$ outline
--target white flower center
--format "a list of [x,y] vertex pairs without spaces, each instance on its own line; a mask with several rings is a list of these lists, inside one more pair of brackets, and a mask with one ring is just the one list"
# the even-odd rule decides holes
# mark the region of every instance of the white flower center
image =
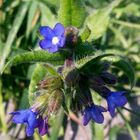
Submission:
[[52,44],[55,45],[59,42],[58,36],[57,38],[56,36],[52,38]]

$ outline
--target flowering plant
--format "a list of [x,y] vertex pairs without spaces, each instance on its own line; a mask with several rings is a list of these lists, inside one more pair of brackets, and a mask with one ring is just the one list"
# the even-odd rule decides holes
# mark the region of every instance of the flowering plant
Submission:
[[[114,117],[116,108],[122,107],[127,103],[127,99],[125,95],[126,91],[112,91],[109,89],[109,85],[114,85],[117,81],[117,77],[109,72],[108,71],[111,64],[106,60],[100,59],[103,57],[112,56],[117,57],[113,54],[101,54],[97,56],[91,55],[87,57],[82,58],[84,62],[78,62],[82,59],[78,59],[75,63],[75,59],[73,56],[76,52],[79,46],[78,35],[77,29],[71,26],[66,28],[60,23],[57,23],[53,29],[47,26],[40,27],[39,31],[41,36],[43,36],[39,43],[40,46],[43,51],[47,51],[50,53],[54,53],[58,52],[62,53],[70,50],[65,57],[64,64],[56,69],[52,65],[48,64],[44,64],[44,66],[39,67],[46,67],[46,71],[50,72],[50,74],[45,76],[36,86],[36,91],[37,95],[34,95],[34,99],[32,101],[31,107],[28,109],[9,113],[13,116],[13,122],[16,123],[27,124],[26,132],[28,136],[32,136],[34,132],[34,129],[38,128],[40,135],[44,135],[44,134],[48,133],[48,122],[52,114],[56,114],[60,110],[61,106],[63,107],[65,112],[69,113],[69,110],[78,111],[82,113],[83,117],[83,125],[87,125],[90,120],[100,124],[104,122],[104,117],[103,112],[109,112],[112,117]],[[92,96],[92,91],[98,94],[107,101],[107,108],[100,105],[96,105]],[[70,106],[67,106],[67,100],[71,101],[70,102]],[[66,91],[69,89],[69,92]]]
[[[9,66],[25,63],[35,63],[28,74],[30,80],[28,93],[28,97],[24,98],[25,106],[9,112],[11,119],[14,124],[22,124],[25,128],[26,135],[31,136],[39,134],[39,137],[47,134],[48,138],[52,133],[58,135],[58,133],[64,118],[69,118],[79,123],[84,127],[90,124],[95,127],[103,128],[108,119],[112,121],[119,113],[126,122],[127,122],[121,110],[124,109],[131,112],[133,111],[125,107],[129,102],[131,95],[131,91],[135,84],[135,72],[129,60],[120,52],[114,51],[107,49],[101,49],[101,44],[105,44],[104,39],[107,28],[112,29],[112,24],[110,24],[112,16],[112,11],[120,4],[122,0],[115,0],[105,8],[91,13],[86,17],[87,14],[82,1],[75,0],[71,0],[71,3],[65,0],[61,0],[60,7],[58,14],[58,18],[59,22],[54,21],[54,25],[43,25],[37,26],[37,30],[35,36],[35,41],[37,45],[37,50],[28,51],[14,55],[9,60],[3,69],[1,70],[2,72]],[[52,135],[51,140],[57,139],[57,137]],[[83,119],[78,121],[80,115]],[[124,81],[120,78],[127,77]],[[0,64],[3,65],[5,60]],[[131,88],[127,88],[129,84]],[[36,38],[38,33],[38,39]],[[127,129],[130,129],[129,125]]]

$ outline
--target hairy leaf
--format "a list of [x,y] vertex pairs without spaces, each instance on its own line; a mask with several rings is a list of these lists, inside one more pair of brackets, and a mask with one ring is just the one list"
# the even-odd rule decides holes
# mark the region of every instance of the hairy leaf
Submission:
[[59,76],[59,74],[53,66],[47,63],[45,63],[44,66],[51,75],[54,75]]
[[9,60],[5,66],[4,70],[7,66],[11,65],[15,65],[23,63],[38,62],[49,62],[55,64],[62,64],[64,59],[59,53],[51,54],[46,51],[42,50],[38,50],[40,51],[33,51],[20,54],[15,56]]
[[126,74],[129,79],[131,87],[131,90],[135,84],[135,74],[134,70],[132,66],[124,57],[110,53],[96,52],[96,56],[95,54],[92,56],[88,56],[79,60],[75,62],[76,67],[81,71],[83,72],[83,71],[87,72],[86,71],[91,69],[91,68],[94,64],[102,59],[103,60],[105,60],[112,63],[112,65],[113,65],[121,70]]
[[34,98],[34,93],[35,93],[37,89],[36,90],[36,86],[39,82],[39,81],[43,80],[43,79],[47,72],[46,68],[44,66],[37,64],[37,65],[32,74],[32,75],[29,87],[29,94],[28,98],[29,96],[29,101],[30,105],[31,105]]
[[123,71],[127,76],[129,79],[131,86],[131,90],[135,84],[136,80],[135,82],[135,72],[132,66],[129,61],[128,62],[125,58],[121,57],[117,60],[117,61],[112,64],[117,67]]

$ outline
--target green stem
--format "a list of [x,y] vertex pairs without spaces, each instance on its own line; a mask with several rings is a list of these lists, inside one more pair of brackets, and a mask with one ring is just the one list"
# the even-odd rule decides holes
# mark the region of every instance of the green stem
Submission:
[[7,127],[5,117],[5,113],[3,103],[2,91],[2,87],[1,78],[0,79],[0,119],[2,126],[2,132],[6,133],[7,131]]
[[127,128],[132,139],[133,140],[137,140],[137,138],[134,132],[133,131],[133,130],[130,125],[128,121],[123,114],[119,108],[118,111],[122,118],[125,122],[125,124]]
[[112,20],[112,22],[117,24],[121,25],[132,28],[140,29],[140,24],[132,23],[119,20]]
[[56,118],[56,120],[55,124],[52,129],[52,133],[50,139],[51,140],[57,140],[59,135],[60,129],[61,128],[64,116],[64,112],[62,108],[61,107],[58,118]]
[[140,116],[140,113],[134,111],[128,108],[124,107],[121,107],[124,109],[133,114],[137,116]]
[[128,42],[121,32],[122,31],[120,31],[112,26],[111,24],[109,27],[111,29],[114,34],[116,34],[116,37],[120,40],[124,47],[124,48],[128,48],[129,46],[130,45],[126,42]]

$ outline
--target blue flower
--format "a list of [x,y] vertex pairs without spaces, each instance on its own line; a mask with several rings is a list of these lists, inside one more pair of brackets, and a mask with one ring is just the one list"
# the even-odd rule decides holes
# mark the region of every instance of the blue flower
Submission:
[[36,120],[37,114],[29,109],[25,109],[27,110],[23,110],[12,112],[9,114],[13,115],[12,121],[15,123],[27,124],[25,125],[27,125],[26,130],[27,137],[28,136],[32,136],[34,132],[35,127],[36,129],[37,123],[37,118]]
[[104,117],[102,113],[102,112],[106,112],[106,109],[101,106],[93,105],[91,106],[89,106],[85,108],[84,113],[83,121],[83,125],[87,125],[88,123],[91,119],[97,123],[101,124],[102,122],[103,124],[104,118]]
[[51,27],[45,26],[40,27],[40,31],[39,29],[41,35],[45,38],[39,42],[40,47],[45,50],[47,50],[51,53],[57,52],[59,48],[59,47],[63,47],[65,43],[65,29],[63,25],[59,23],[57,23],[53,29],[49,28]]
[[119,92],[110,92],[106,98],[108,106],[108,111],[109,111],[111,116],[114,117],[115,115],[115,108],[124,106],[127,102],[127,99],[123,94],[127,92],[121,91]]
[[34,112],[30,109],[25,109],[27,110],[23,110],[12,112],[9,114],[13,115],[12,121],[15,123],[25,124],[27,125],[26,130],[27,137],[28,136],[32,136],[34,133],[34,129],[37,128],[38,128],[39,133],[41,136],[45,135],[48,131],[48,120],[47,118],[43,119],[42,116],[39,116],[37,119],[38,113]]

